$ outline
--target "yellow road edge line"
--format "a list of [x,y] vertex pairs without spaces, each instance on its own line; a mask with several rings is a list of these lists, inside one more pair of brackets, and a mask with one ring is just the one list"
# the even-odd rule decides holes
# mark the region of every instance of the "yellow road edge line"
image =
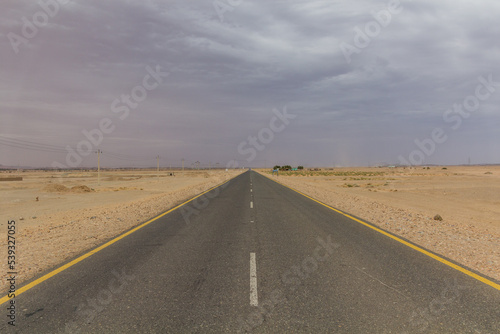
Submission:
[[324,203],[300,191],[286,185],[263,174],[259,173],[263,176],[277,183],[314,201],[340,214],[374,230],[399,242],[430,257],[450,267],[459,271],[496,289],[500,291],[500,285],[469,270],[447,260],[422,248],[404,240],[394,235],[372,225],[367,223],[339,210]]
[[[96,253],[120,240],[160,218],[179,208],[210,191],[227,183],[241,174],[238,174],[230,179],[219,184],[195,196],[157,216],[139,225],[98,247],[86,253],[58,268],[50,272],[28,284],[16,290],[15,295],[16,297],[48,279],[69,268]],[[0,299],[0,306],[11,299],[6,295]]]

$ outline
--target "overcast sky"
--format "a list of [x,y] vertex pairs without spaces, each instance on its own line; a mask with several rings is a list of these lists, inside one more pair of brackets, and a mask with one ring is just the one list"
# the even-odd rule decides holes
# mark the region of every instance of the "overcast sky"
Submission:
[[[204,1],[42,0],[52,4],[44,9],[36,1],[2,0],[0,4],[0,164],[42,166],[96,166],[97,156],[89,151],[103,150],[102,166],[155,166],[157,154],[163,166],[179,166],[184,157],[187,167],[196,162],[224,166],[232,160],[245,167],[279,164],[314,166],[351,166],[404,163],[431,164],[487,163],[500,163],[500,60],[499,1],[416,0],[393,3],[389,1],[302,1],[236,0]],[[85,137],[83,130],[94,131],[93,143]],[[68,147],[75,150],[77,157],[68,157]],[[159,69],[161,74],[154,77],[149,73]],[[102,141],[98,134],[103,126]],[[122,96],[129,96],[128,105]]]

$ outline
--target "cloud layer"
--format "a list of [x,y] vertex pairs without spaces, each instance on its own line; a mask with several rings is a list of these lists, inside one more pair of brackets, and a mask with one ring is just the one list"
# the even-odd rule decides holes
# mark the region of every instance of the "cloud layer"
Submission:
[[[275,164],[322,166],[393,164],[409,158],[416,149],[424,152],[424,158],[412,160],[426,164],[478,163],[500,163],[500,114],[500,85],[494,85],[494,91],[454,129],[454,123],[443,118],[447,110],[474,95],[481,76],[500,83],[500,46],[495,28],[500,12],[500,3],[493,1],[326,1],[94,1],[45,0],[45,10],[36,2],[13,0],[0,3],[0,100],[1,112],[0,165],[51,166],[55,161],[66,164],[66,144],[75,149],[85,137],[82,131],[98,128],[102,119],[111,119],[114,127],[93,150],[102,149],[104,166],[154,166],[159,154],[163,165],[179,166],[183,157],[188,165],[195,162],[225,165],[230,160],[237,160],[240,166],[259,166]],[[158,66],[170,74],[122,119],[112,108],[113,101],[132,94],[149,72],[145,68]],[[275,133],[253,159],[241,149],[251,147],[249,136],[258,137],[273,117],[273,108],[284,109],[296,116],[283,131]],[[415,143],[431,139],[435,128],[442,129],[447,138],[429,154]],[[81,166],[96,166],[95,153],[82,157]],[[54,150],[39,150],[25,142],[49,146]],[[355,51],[346,58],[345,45]],[[34,24],[36,33],[26,27]]]

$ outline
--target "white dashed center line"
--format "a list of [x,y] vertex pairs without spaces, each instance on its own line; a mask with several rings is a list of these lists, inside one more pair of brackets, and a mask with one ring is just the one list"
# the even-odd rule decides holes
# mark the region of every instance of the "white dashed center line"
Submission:
[[257,282],[256,258],[255,253],[250,253],[250,305],[254,306],[258,306]]

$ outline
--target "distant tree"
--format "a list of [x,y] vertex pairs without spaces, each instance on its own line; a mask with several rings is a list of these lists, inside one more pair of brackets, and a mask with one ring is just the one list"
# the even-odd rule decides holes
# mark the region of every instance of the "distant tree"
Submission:
[[302,170],[305,168],[302,166],[298,166],[297,168],[298,170]]
[[285,165],[281,167],[281,169],[287,171],[292,169],[293,168],[289,165]]
[[273,167],[273,170],[278,170],[282,167],[278,165],[277,165]]

